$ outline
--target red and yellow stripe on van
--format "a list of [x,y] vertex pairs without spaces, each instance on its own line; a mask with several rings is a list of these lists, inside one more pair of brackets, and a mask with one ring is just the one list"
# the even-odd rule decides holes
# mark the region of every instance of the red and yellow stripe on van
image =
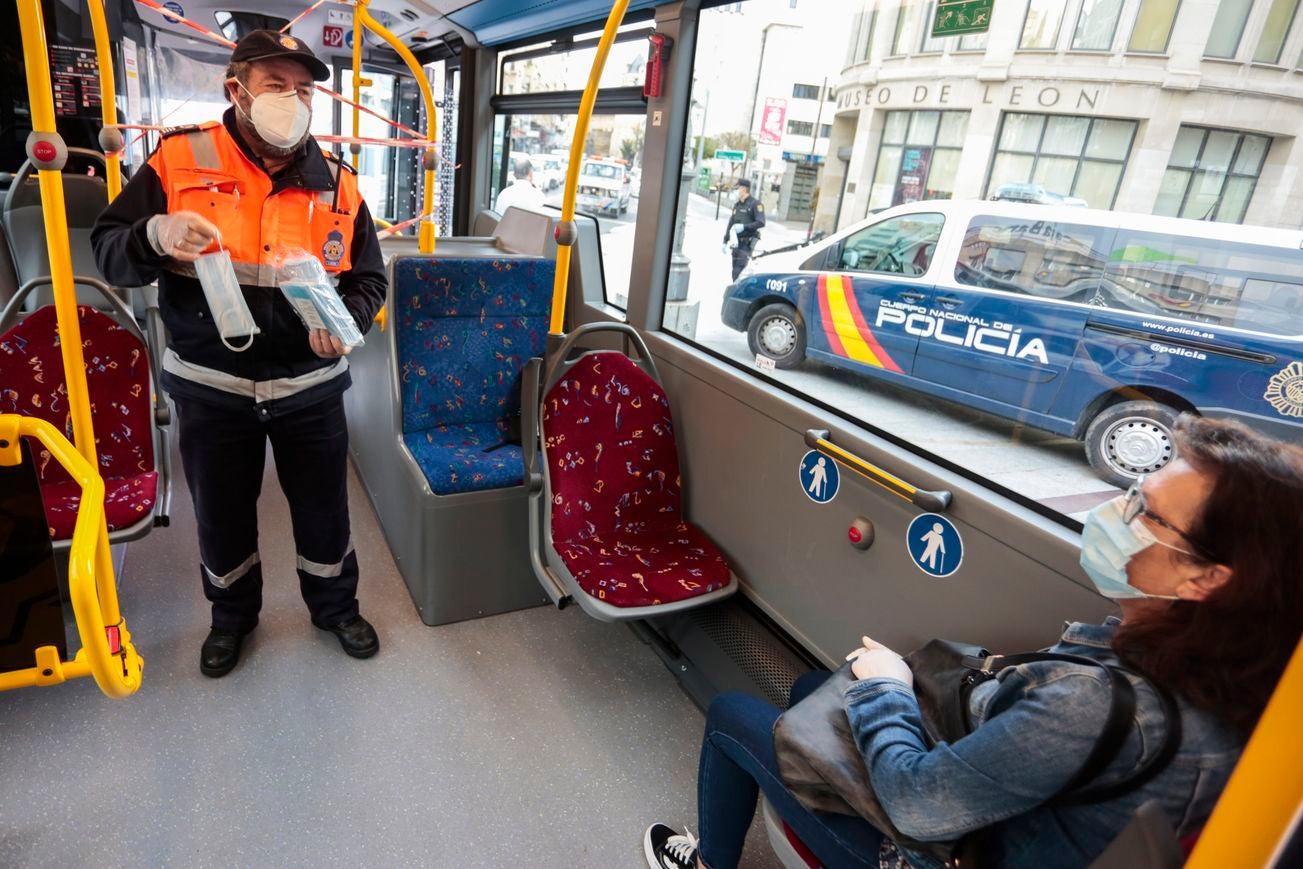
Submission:
[[854,295],[852,276],[820,273],[818,280],[818,297],[822,328],[834,354],[897,373],[904,372],[882,347],[867,324]]

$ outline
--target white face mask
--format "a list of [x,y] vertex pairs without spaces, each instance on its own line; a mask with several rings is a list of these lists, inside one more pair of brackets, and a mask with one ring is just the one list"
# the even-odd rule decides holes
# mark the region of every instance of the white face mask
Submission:
[[268,144],[274,147],[284,149],[295,148],[302,140],[311,122],[311,111],[294,91],[283,93],[266,92],[254,97],[237,79],[236,84],[252,98],[250,111],[246,114],[260,137]]

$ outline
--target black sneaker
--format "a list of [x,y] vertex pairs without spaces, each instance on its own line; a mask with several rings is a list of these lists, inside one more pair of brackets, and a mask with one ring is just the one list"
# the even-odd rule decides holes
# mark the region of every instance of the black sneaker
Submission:
[[698,842],[686,829],[684,834],[679,834],[667,825],[656,823],[647,828],[644,838],[644,852],[650,869],[697,869]]

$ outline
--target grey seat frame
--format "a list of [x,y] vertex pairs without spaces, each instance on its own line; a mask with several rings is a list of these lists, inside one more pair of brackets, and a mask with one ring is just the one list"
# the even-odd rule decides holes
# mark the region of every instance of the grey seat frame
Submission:
[[522,384],[522,425],[526,483],[529,493],[529,521],[530,555],[534,573],[553,604],[561,610],[574,601],[590,616],[608,622],[638,620],[671,615],[722,601],[738,591],[738,577],[730,570],[729,581],[723,588],[684,600],[642,607],[617,607],[595,598],[583,590],[552,544],[551,491],[546,448],[541,429],[544,396],[586,356],[610,351],[587,351],[570,360],[569,353],[584,339],[602,333],[620,334],[638,353],[633,362],[658,384],[662,383],[651,354],[637,329],[622,323],[590,323],[570,333],[548,357],[549,362],[536,358],[527,366]]

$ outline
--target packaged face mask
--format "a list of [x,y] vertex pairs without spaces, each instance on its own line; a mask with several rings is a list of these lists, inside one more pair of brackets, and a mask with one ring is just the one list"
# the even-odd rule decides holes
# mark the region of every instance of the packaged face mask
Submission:
[[295,309],[307,329],[325,329],[349,348],[361,345],[364,340],[351,314],[340,298],[323,266],[317,258],[302,252],[293,252],[278,263],[278,282],[283,294]]
[[[253,342],[253,336],[260,332],[248,307],[233,267],[229,252],[221,250],[215,253],[200,256],[195,263],[196,274],[203,290],[223,344],[234,353],[249,349]],[[247,341],[241,346],[233,346],[231,339],[247,337]]]

